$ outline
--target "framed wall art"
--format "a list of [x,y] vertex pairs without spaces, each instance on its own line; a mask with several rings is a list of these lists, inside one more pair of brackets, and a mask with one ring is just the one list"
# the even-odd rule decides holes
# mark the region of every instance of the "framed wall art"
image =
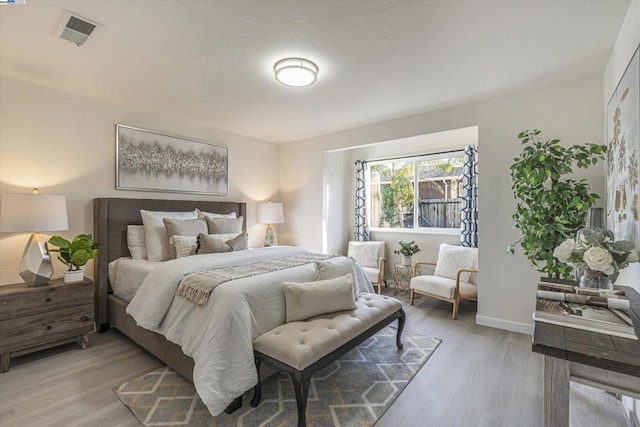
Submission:
[[616,239],[626,239],[640,245],[640,95],[640,46],[633,56],[607,106],[607,141],[608,145],[607,166],[607,199],[608,221],[607,225],[614,233]]
[[228,148],[221,146],[122,125],[116,125],[116,188],[123,190],[155,191],[223,195],[228,195]]

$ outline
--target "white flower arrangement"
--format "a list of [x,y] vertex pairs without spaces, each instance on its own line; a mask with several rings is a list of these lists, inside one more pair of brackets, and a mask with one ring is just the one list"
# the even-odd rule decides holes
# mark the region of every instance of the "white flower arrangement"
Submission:
[[553,255],[560,261],[568,264],[581,271],[588,270],[599,272],[611,277],[614,282],[620,271],[631,263],[638,261],[638,255],[635,250],[635,246],[633,242],[625,240],[613,241],[603,234],[599,232],[591,230],[584,230],[580,241],[578,242],[571,238],[566,240],[554,249]]

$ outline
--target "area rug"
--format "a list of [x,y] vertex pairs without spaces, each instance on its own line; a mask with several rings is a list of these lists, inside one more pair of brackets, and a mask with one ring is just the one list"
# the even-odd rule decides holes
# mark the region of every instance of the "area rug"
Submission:
[[[403,350],[398,351],[395,343],[396,328],[387,327],[323,370],[312,376],[307,407],[307,426],[372,426],[393,402],[429,358],[442,340],[405,331],[402,336]],[[164,367],[120,385],[114,392],[144,426],[297,426],[296,401],[290,377],[285,374],[275,373],[263,381],[261,404],[254,409],[250,405],[252,390],[243,395],[243,407],[231,414],[222,414],[212,417],[196,393],[192,384],[168,367]]]

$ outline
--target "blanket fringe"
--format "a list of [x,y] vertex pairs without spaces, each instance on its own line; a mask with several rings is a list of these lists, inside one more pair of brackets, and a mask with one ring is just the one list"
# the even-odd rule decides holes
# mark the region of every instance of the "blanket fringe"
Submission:
[[197,289],[187,286],[181,283],[176,290],[176,294],[183,297],[192,302],[197,306],[201,307],[207,304],[210,292],[203,290]]

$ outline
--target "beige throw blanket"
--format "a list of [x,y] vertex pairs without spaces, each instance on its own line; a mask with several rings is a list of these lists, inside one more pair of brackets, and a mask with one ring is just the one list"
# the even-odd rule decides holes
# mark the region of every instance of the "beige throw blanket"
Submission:
[[246,265],[224,267],[196,273],[185,276],[176,290],[176,294],[201,307],[205,306],[208,302],[209,296],[214,289],[221,284],[233,280],[268,273],[328,259],[337,255],[331,255],[312,253],[308,253],[289,257],[265,261]]

